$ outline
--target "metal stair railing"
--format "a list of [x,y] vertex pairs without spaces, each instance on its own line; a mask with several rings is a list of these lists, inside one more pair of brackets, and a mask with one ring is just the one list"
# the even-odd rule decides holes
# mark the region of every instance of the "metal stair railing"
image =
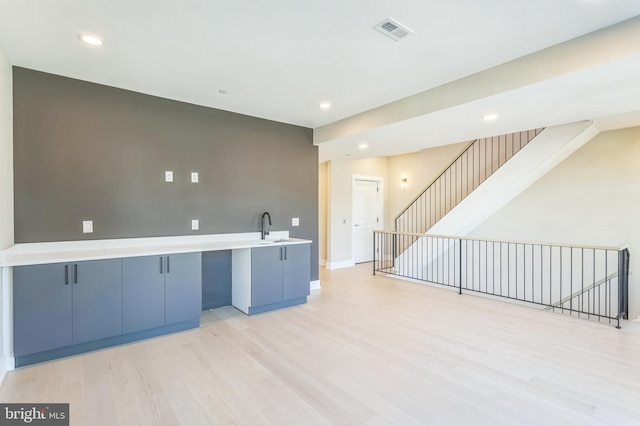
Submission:
[[[539,134],[544,129],[540,128],[520,132],[478,139],[470,142],[453,161],[448,164],[443,170],[394,220],[395,231],[400,232],[421,234],[427,232],[430,228],[464,199],[469,194]],[[407,247],[399,247],[400,253]]]
[[[616,327],[620,328],[620,320],[628,318],[629,292],[629,250],[625,247],[607,247],[564,245],[491,240],[387,231],[374,231],[374,250],[373,273],[381,273],[450,287],[460,292],[473,292],[541,306],[563,313],[600,321],[616,322]],[[396,247],[409,247],[403,253],[396,254]]]

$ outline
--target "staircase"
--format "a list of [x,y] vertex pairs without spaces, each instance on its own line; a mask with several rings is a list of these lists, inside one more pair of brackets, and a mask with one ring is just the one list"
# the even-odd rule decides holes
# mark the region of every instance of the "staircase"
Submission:
[[583,121],[570,124],[526,131],[476,140],[472,142],[444,169],[441,174],[395,218],[395,232],[422,234],[428,232],[433,235],[465,235],[487,219],[537,180],[599,133],[590,121]]
[[396,232],[413,233],[425,233],[487,179],[539,134],[544,129],[536,129],[499,136],[477,139],[469,143],[462,151],[395,219],[395,228]]
[[544,306],[548,309],[599,320],[615,321],[620,327],[620,319],[626,319],[628,310],[628,250],[623,247],[560,246],[551,244],[482,240],[464,237],[472,230],[595,136],[599,132],[591,122],[584,121],[543,129],[536,129],[472,141],[395,219],[395,231],[374,231],[374,270],[397,276],[454,287],[461,293],[465,290]]

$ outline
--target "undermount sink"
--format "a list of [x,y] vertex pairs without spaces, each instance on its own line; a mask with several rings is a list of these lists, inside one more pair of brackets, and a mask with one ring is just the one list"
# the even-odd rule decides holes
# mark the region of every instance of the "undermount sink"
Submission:
[[270,244],[278,242],[285,242],[289,240],[287,239],[266,239],[264,240],[258,240],[258,243],[261,244]]

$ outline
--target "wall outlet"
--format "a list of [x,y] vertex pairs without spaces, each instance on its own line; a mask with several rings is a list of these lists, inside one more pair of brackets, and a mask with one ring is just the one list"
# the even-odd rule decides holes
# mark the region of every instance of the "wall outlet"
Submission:
[[299,226],[299,218],[292,218],[292,226],[295,227]]
[[82,223],[83,233],[93,233],[93,221],[89,220],[90,221],[83,221]]
[[173,182],[173,171],[166,171],[164,172],[165,178],[165,182]]
[[195,219],[193,220],[191,220],[191,229],[194,230],[199,230],[199,220]]
[[191,172],[191,182],[194,183],[198,183],[199,181],[199,173],[197,172]]

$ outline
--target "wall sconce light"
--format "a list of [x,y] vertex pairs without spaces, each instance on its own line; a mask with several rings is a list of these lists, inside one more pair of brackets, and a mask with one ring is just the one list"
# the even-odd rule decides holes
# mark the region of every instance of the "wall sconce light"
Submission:
[[401,178],[401,185],[403,190],[405,190],[408,182],[408,178],[406,176]]

